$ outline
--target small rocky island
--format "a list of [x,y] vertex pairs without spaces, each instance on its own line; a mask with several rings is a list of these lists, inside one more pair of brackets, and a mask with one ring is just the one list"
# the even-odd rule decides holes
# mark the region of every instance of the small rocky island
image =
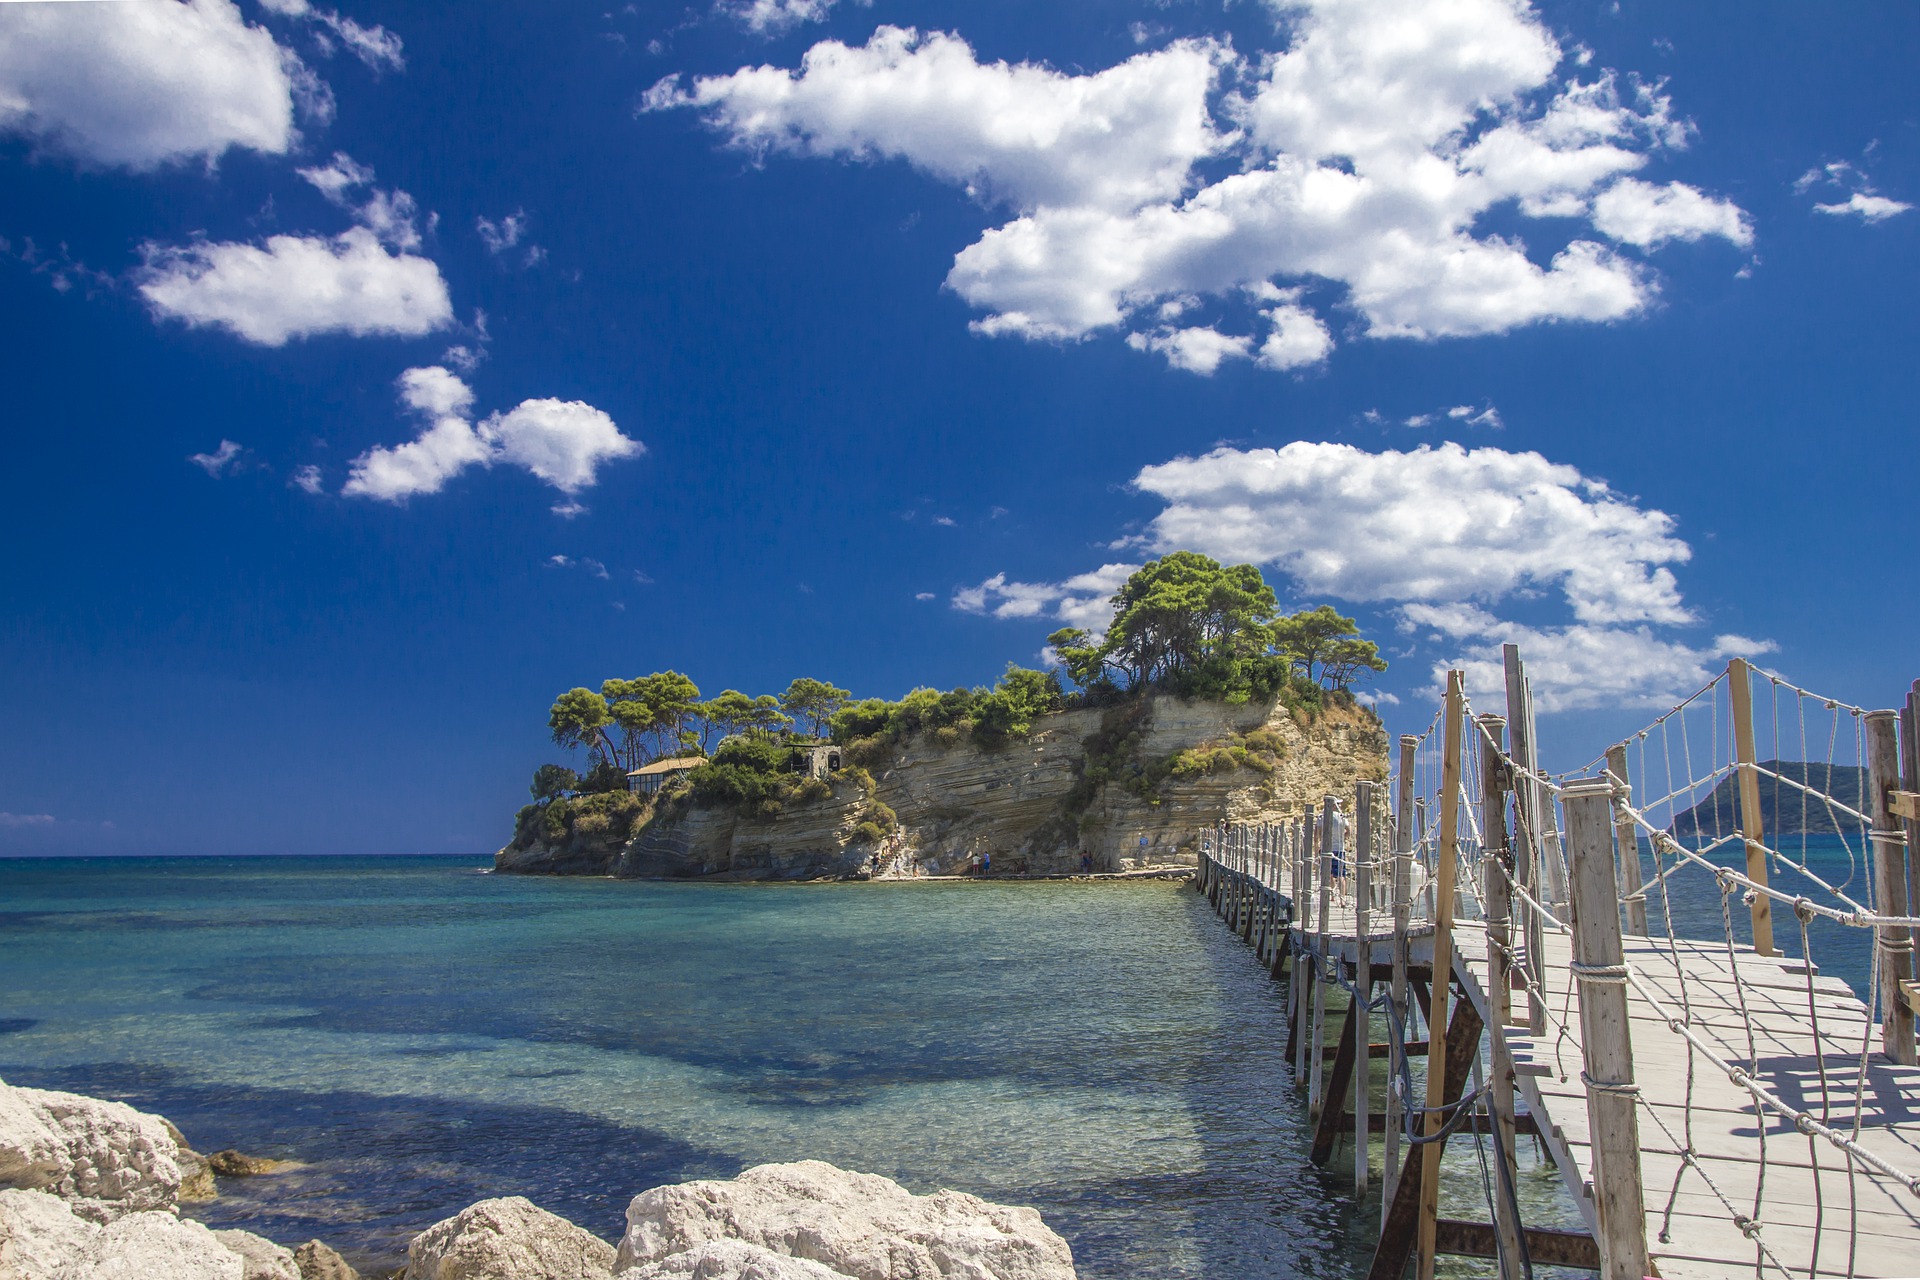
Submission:
[[1386,736],[1378,718],[1349,691],[1354,678],[1386,666],[1352,621],[1325,607],[1283,615],[1258,570],[1180,551],[1144,566],[1114,597],[1115,620],[1102,637],[1069,627],[1048,638],[1060,665],[1047,672],[1011,666],[992,689],[916,690],[899,701],[857,700],[824,680],[796,679],[784,695],[751,697],[731,689],[704,703],[691,679],[674,671],[571,690],[555,702],[549,722],[556,743],[587,753],[587,771],[543,764],[495,867],[499,872],[656,878],[843,879],[958,875],[1035,876],[1133,872],[1195,865],[1199,833],[1217,823],[1270,820],[1387,774]]

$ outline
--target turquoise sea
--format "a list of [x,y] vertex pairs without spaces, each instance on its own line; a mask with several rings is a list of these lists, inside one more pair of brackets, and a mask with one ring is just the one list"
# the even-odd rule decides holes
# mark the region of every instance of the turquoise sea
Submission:
[[[890,1176],[921,1192],[947,1186],[1037,1208],[1069,1241],[1088,1280],[1273,1277],[1324,1280],[1356,1274],[1370,1253],[1380,1200],[1352,1201],[1349,1147],[1324,1171],[1306,1162],[1308,1135],[1283,1054],[1282,993],[1192,891],[1171,882],[710,885],[488,876],[469,859],[427,858],[0,860],[0,1079],[121,1099],[170,1116],[203,1151],[226,1147],[303,1162],[292,1174],[224,1182],[222,1199],[191,1211],[216,1226],[244,1225],[287,1243],[321,1236],[370,1270],[399,1264],[412,1233],[480,1198],[518,1193],[614,1240],[632,1194],[667,1181],[730,1176],[753,1163],[813,1157]],[[1523,1141],[1521,1191],[1530,1222],[1571,1226],[1577,1220],[1556,1176]],[[1711,878],[1694,872],[1673,881],[1675,926],[1697,938],[1721,934],[1721,901]],[[1442,1210],[1485,1220],[1485,1171],[1472,1144],[1448,1153]],[[1819,921],[1815,950],[1824,970],[1865,986],[1865,938]],[[1809,859],[1834,883],[1864,873],[1837,840],[1820,840]],[[1487,1274],[1487,1264],[1452,1260],[1446,1275]],[[1744,938],[1745,906],[1735,897],[1726,911]]]
[[731,1175],[756,1162],[814,1157],[893,1177],[919,1192],[947,1186],[1037,1208],[1071,1243],[1084,1277],[1334,1277],[1351,1275],[1369,1243],[1337,1170],[1314,1170],[1281,1055],[1281,993],[1192,892],[1170,883],[707,885],[493,877],[461,859],[274,859],[0,860],[0,1078],[118,1098],[170,1116],[202,1151],[227,1147],[304,1162],[298,1173],[225,1183],[226,1194],[194,1215],[294,1242],[319,1235],[364,1264],[395,1265],[411,1233],[481,1197],[520,1193],[612,1240],[632,1194],[665,1181]]

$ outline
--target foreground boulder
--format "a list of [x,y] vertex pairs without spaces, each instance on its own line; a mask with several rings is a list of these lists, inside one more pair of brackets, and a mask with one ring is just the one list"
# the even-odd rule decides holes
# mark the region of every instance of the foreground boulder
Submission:
[[[713,1241],[735,1239],[779,1255],[820,1263],[832,1273],[861,1280],[1075,1280],[1070,1248],[1031,1208],[996,1205],[952,1190],[919,1197],[885,1177],[842,1170],[820,1161],[761,1165],[730,1181],[710,1180],[652,1189],[633,1199],[615,1267],[624,1280],[637,1268],[642,1275],[709,1277],[698,1270],[648,1272],[643,1269]],[[721,1269],[713,1277],[734,1275]]]
[[518,1196],[482,1201],[424,1230],[409,1246],[405,1280],[609,1280],[615,1260],[614,1248],[586,1231]]
[[303,1280],[292,1251],[260,1236],[241,1230],[220,1230],[213,1233],[220,1244],[241,1258],[243,1265],[243,1280]]
[[0,1190],[0,1277],[19,1280],[247,1280],[246,1262],[200,1223],[180,1219],[167,1212],[143,1211],[122,1214],[103,1227],[80,1217],[67,1202],[43,1191]]
[[704,1243],[661,1260],[618,1273],[618,1280],[847,1280],[846,1275],[821,1263],[776,1253],[759,1246],[736,1240],[718,1240]]
[[77,1215],[102,1225],[126,1214],[174,1208],[182,1179],[177,1147],[163,1120],[126,1105],[73,1094],[12,1087],[0,1081],[0,1185],[26,1190],[44,1190],[68,1202]]

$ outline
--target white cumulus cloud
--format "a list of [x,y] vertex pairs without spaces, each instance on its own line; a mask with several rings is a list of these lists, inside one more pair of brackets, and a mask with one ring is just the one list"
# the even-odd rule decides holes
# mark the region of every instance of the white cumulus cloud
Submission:
[[324,30],[315,34],[315,39],[322,51],[330,56],[334,51],[334,40],[345,46],[350,53],[376,72],[405,69],[404,46],[401,38],[380,25],[366,27],[336,11],[316,8],[307,0],[261,0],[262,7],[281,16],[303,18]]
[[247,23],[232,0],[175,0],[165,3],[0,3],[0,130],[22,133],[45,146],[96,164],[141,170],[192,159],[212,162],[233,146],[270,154],[284,154],[296,143],[295,100],[311,79],[304,67],[263,28]]
[[[1687,638],[1697,619],[1683,603],[1671,567],[1691,556],[1668,514],[1643,507],[1576,469],[1533,454],[1448,445],[1372,453],[1344,444],[1299,442],[1277,449],[1222,449],[1141,469],[1133,485],[1166,503],[1145,534],[1116,544],[1151,551],[1195,550],[1226,563],[1252,562],[1285,577],[1298,599],[1383,605],[1430,653],[1438,652],[1436,680],[1450,667],[1465,667],[1472,691],[1495,694],[1502,686],[1499,644],[1520,643],[1545,710],[1669,704],[1706,681],[1714,664],[1732,653],[1767,653],[1771,644],[1739,637]],[[1112,564],[1063,582],[1019,582],[1002,573],[955,593],[952,604],[962,611],[1008,619],[1057,618],[1101,630],[1110,615],[1105,601],[1136,565]],[[1490,610],[1500,602],[1526,600],[1537,612],[1557,595],[1565,623],[1524,624],[1505,621]]]
[[237,468],[246,453],[245,449],[236,442],[223,438],[216,449],[210,452],[190,455],[188,461],[203,470],[210,476],[217,478]]
[[[755,34],[770,37],[780,35],[802,24],[825,21],[839,0],[719,0],[715,7],[716,12],[732,19]],[[871,4],[871,0],[858,0],[864,6]]]
[[1136,332],[1128,335],[1127,341],[1129,346],[1163,355],[1172,367],[1204,375],[1212,375],[1225,360],[1250,357],[1253,343],[1249,337],[1226,335],[1210,327],[1190,327],[1181,329],[1163,329],[1147,333]]
[[[491,467],[497,462],[520,466],[568,496],[594,484],[600,464],[644,453],[641,443],[623,435],[605,412],[581,402],[552,399],[526,400],[510,411],[493,414],[476,426],[471,420],[474,393],[464,381],[445,367],[429,366],[406,370],[397,381],[401,402],[424,422],[417,438],[394,447],[375,446],[353,460],[342,494],[398,502],[415,495],[439,492],[450,479],[473,466]],[[566,519],[585,509],[569,501],[554,508]]]
[[[375,176],[372,169],[357,163],[345,153],[337,152],[327,165],[298,169],[300,176],[318,189],[332,204],[350,213],[361,225],[374,232],[381,241],[395,249],[410,250],[419,248],[422,242],[416,223],[419,208],[412,196],[403,190],[385,191],[372,186]],[[366,187],[364,199],[356,193]]]
[[1819,203],[1814,206],[1817,211],[1825,214],[1839,216],[1857,216],[1868,223],[1879,222],[1910,210],[1913,206],[1909,203],[1894,200],[1887,197],[1855,191],[1845,202]]
[[[1272,369],[1318,364],[1333,349],[1333,328],[1295,292],[1280,308],[1263,308],[1277,285],[1330,284],[1316,295],[1359,315],[1366,336],[1422,338],[1495,334],[1538,322],[1615,320],[1644,310],[1658,289],[1647,263],[1581,232],[1581,227],[1636,250],[1711,236],[1746,246],[1753,232],[1739,207],[1678,181],[1657,185],[1628,176],[1688,139],[1665,94],[1567,54],[1530,6],[1512,0],[1270,0],[1286,31],[1284,48],[1249,57],[1222,39],[1186,39],[1080,75],[1032,63],[983,62],[959,35],[881,26],[863,47],[822,40],[791,70],[770,65],[658,84],[646,97],[649,109],[691,108],[735,145],[754,152],[902,161],[1015,214],[957,254],[946,285],[981,313],[973,324],[982,333],[1069,340],[1116,328],[1177,367],[1203,373],[1245,353]],[[1205,298],[1254,298],[1246,323],[1171,328],[1167,322]],[[1507,205],[1532,222],[1523,236],[1481,230],[1482,216]]]
[[1142,468],[1134,487],[1166,501],[1144,539],[1153,550],[1193,549],[1226,561],[1278,565],[1307,593],[1360,601],[1492,601],[1522,591],[1558,589],[1581,622],[1689,622],[1669,567],[1691,556],[1668,514],[1641,508],[1603,483],[1539,455],[1452,444],[1373,453],[1345,444],[1299,441],[1277,449],[1221,449]]
[[425,257],[387,251],[374,231],[358,226],[337,237],[276,235],[261,246],[244,243],[207,243],[178,247],[144,246],[145,262],[138,275],[139,290],[157,316],[179,319],[192,326],[219,326],[252,343],[278,347],[291,339],[336,332],[357,335],[422,335],[452,322],[452,308],[447,288],[436,264]]
[[863,47],[825,40],[808,51],[796,72],[770,66],[743,68],[732,75],[698,78],[684,91],[673,77],[650,90],[646,104],[653,109],[696,106],[737,145],[754,150],[858,159],[904,159],[934,176],[974,189],[982,198],[1024,209],[1059,206],[1125,209],[1173,196],[1185,186],[1191,163],[1222,146],[1205,103],[1224,51],[1212,42],[1183,42],[1140,55],[1094,75],[1074,76],[1032,64],[982,63],[959,36],[883,25]]
[[1433,662],[1434,688],[1443,688],[1448,669],[1464,670],[1469,695],[1499,705],[1504,696],[1503,643],[1517,643],[1524,658],[1539,710],[1546,712],[1628,707],[1657,708],[1673,705],[1709,681],[1730,656],[1757,656],[1774,650],[1770,642],[1723,634],[1700,646],[1658,633],[1649,626],[1572,625],[1557,627],[1530,627],[1504,621],[1472,605],[1412,605],[1401,609],[1406,623],[1437,633],[1447,655]]
[[1815,203],[1814,210],[1822,214],[1839,217],[1856,217],[1867,223],[1877,223],[1911,210],[1912,204],[1878,194],[1874,183],[1864,171],[1849,161],[1836,160],[1809,169],[1792,185],[1796,194],[1804,194],[1817,188],[1841,189],[1849,192],[1848,199]]
[[951,598],[954,607],[964,612],[1004,619],[1046,618],[1095,631],[1102,630],[1112,619],[1111,597],[1140,566],[1136,563],[1111,563],[1056,583],[1029,583],[1009,580],[1002,572],[975,586],[958,589]]
[[1696,189],[1677,182],[1658,187],[1635,179],[1623,179],[1602,192],[1593,203],[1593,225],[1615,240],[1644,247],[1652,247],[1670,240],[1691,241],[1713,235],[1744,247],[1752,242],[1752,232],[1745,214],[1733,203],[1708,197]]

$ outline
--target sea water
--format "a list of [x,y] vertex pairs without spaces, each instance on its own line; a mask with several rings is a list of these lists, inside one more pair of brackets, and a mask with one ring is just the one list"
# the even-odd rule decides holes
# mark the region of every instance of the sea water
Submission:
[[480,1198],[518,1194],[614,1240],[631,1195],[664,1182],[733,1175],[755,1163],[813,1158],[889,1176],[920,1193],[951,1186],[998,1202],[1033,1205],[1069,1240],[1083,1277],[1330,1277],[1352,1275],[1371,1245],[1335,1170],[1305,1162],[1306,1132],[1283,1059],[1283,994],[1193,892],[1171,883],[679,884],[492,876],[459,859],[264,859],[0,860],[0,1076],[12,1083],[114,1097],[169,1116],[203,1152],[227,1147],[302,1164],[276,1177],[223,1180],[221,1199],[188,1211],[213,1226],[243,1225],[286,1243],[319,1236],[370,1267],[396,1266],[412,1233]]
[[[612,1240],[632,1194],[660,1183],[732,1175],[758,1162],[815,1158],[892,1177],[920,1193],[947,1186],[1038,1209],[1069,1241],[1088,1280],[1273,1277],[1329,1280],[1362,1270],[1380,1220],[1377,1190],[1355,1202],[1348,1144],[1319,1170],[1284,1053],[1284,994],[1194,892],[1169,882],[711,885],[491,876],[462,858],[0,860],[0,1079],[121,1099],[171,1117],[203,1152],[225,1147],[301,1162],[292,1173],[224,1181],[220,1200],[187,1210],[215,1226],[245,1226],[287,1243],[320,1236],[370,1271],[399,1265],[411,1234],[483,1197],[520,1194]],[[1747,940],[1747,905],[1692,868],[1649,901],[1651,933]],[[1444,1215],[1489,1219],[1485,1138],[1452,1143],[1441,1188]],[[1579,1215],[1534,1141],[1519,1148],[1523,1216],[1534,1226],[1577,1226]],[[1819,920],[1809,930],[1821,970],[1867,989],[1867,935]],[[1865,895],[1861,842],[1818,836],[1802,855],[1828,882]],[[1781,950],[1800,953],[1798,923],[1775,911]],[[1489,1274],[1490,1263],[1442,1260],[1444,1275]],[[1791,872],[1776,881],[1827,899]]]

